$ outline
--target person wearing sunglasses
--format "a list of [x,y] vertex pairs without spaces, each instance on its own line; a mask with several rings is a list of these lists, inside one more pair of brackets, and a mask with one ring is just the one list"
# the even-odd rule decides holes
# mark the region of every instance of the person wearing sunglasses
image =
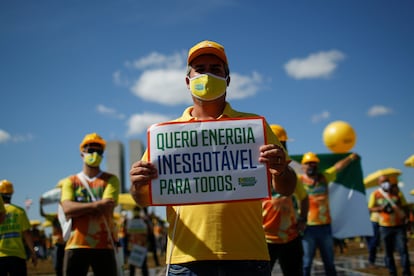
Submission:
[[82,171],[78,174],[72,175],[61,181],[62,186],[61,203],[66,217],[72,219],[72,226],[70,236],[66,243],[64,261],[64,275],[87,275],[90,266],[95,275],[116,275],[117,269],[114,247],[114,237],[116,237],[113,215],[114,208],[117,203],[120,187],[120,182],[117,176],[100,170],[100,164],[102,160],[106,144],[105,140],[96,133],[90,133],[85,136],[80,145],[80,155],[83,161]]

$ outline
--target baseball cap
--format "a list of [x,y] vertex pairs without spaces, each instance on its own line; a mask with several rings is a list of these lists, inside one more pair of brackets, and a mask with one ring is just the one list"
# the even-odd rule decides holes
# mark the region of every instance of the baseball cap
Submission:
[[201,55],[207,54],[211,54],[215,55],[225,62],[228,66],[228,61],[225,52],[224,47],[220,44],[216,42],[207,40],[205,40],[200,42],[195,45],[189,50],[188,55],[187,64],[189,64],[197,57]]
[[80,145],[80,149],[81,153],[83,151],[85,146],[89,144],[98,144],[102,146],[103,150],[104,150],[106,146],[106,142],[105,141],[101,136],[96,133],[89,133],[91,134],[86,134],[82,141]]

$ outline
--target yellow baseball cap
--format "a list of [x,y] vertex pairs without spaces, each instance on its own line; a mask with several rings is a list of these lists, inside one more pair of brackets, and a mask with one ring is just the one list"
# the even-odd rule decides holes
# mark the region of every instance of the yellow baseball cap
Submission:
[[224,47],[220,44],[216,42],[207,40],[205,40],[198,43],[189,50],[188,55],[187,64],[189,64],[197,57],[201,55],[207,54],[211,54],[215,55],[225,62],[228,66],[228,61],[225,52]]

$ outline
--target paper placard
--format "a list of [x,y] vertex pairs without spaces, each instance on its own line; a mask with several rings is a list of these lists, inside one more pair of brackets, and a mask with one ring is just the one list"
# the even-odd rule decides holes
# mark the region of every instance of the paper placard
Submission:
[[148,152],[150,161],[155,165],[158,171],[158,178],[151,181],[150,192],[152,205],[176,205],[221,202],[256,199],[269,197],[269,184],[270,175],[265,164],[259,163],[259,147],[265,144],[264,121],[262,117],[251,118],[188,122],[183,123],[173,122],[154,125],[149,128],[148,135]]
[[146,256],[147,254],[147,248],[143,247],[144,246],[136,245],[137,244],[133,245],[132,250],[128,259],[128,263],[138,267],[142,267],[143,264]]

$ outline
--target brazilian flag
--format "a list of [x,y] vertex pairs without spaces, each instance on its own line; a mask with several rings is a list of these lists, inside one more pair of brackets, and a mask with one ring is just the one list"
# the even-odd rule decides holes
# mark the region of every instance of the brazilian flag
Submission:
[[[329,184],[329,193],[330,209],[332,221],[332,231],[334,237],[340,239],[362,236],[373,236],[373,231],[369,216],[368,205],[365,188],[363,182],[363,173],[360,160],[353,160],[348,166],[338,173],[335,181]],[[319,169],[320,172],[332,166],[338,161],[349,155],[349,152],[344,154],[316,154],[320,160]],[[300,169],[300,163],[303,155],[291,155],[292,160],[291,164],[297,173],[303,173]]]

